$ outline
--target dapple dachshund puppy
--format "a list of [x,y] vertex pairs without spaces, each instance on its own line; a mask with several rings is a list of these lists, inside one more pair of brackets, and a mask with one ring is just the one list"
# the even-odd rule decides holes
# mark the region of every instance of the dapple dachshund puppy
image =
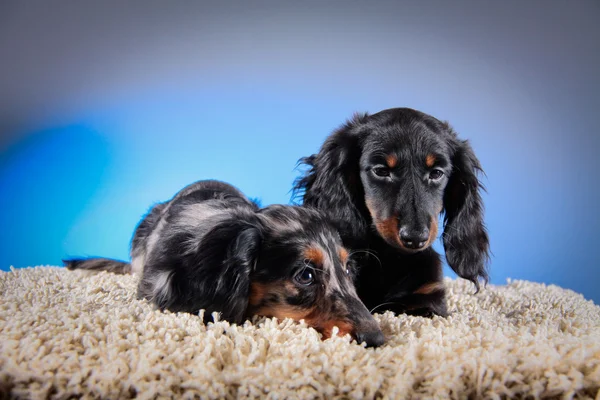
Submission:
[[102,258],[64,260],[69,269],[103,270],[118,273],[139,273],[138,298],[145,298],[162,310],[195,313],[204,308],[205,321],[209,320],[212,312],[220,312],[222,319],[238,324],[255,315],[303,320],[326,338],[330,337],[334,326],[338,326],[340,334],[348,333],[359,342],[366,342],[366,346],[378,346],[384,343],[384,337],[377,323],[357,295],[352,279],[354,269],[337,231],[319,211],[293,206],[274,205],[261,209],[233,186],[219,181],[208,180],[195,183],[183,189],[171,200],[154,206],[142,220],[135,231],[131,248],[131,263]]

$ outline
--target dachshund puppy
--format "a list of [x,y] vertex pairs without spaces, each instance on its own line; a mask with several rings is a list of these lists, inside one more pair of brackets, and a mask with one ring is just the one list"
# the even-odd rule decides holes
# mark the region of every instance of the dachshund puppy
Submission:
[[447,315],[440,256],[430,247],[438,234],[438,215],[444,214],[443,242],[448,264],[460,276],[473,282],[479,291],[479,277],[488,282],[486,267],[489,250],[489,240],[483,221],[483,207],[478,176],[482,169],[469,143],[459,138],[449,125],[421,112],[406,108],[396,108],[382,111],[373,115],[357,115],[329,136],[317,154],[301,159],[310,169],[295,182],[295,194],[303,199],[303,205],[325,211],[339,230],[344,244],[354,251],[363,253],[356,281],[358,295],[372,312],[388,310],[417,315]]
[[101,258],[64,260],[68,269],[104,270],[119,273],[135,273],[139,275],[138,298],[145,298],[162,310],[181,311],[197,314],[201,308],[205,310],[205,323],[210,320],[212,312],[220,312],[223,319],[238,324],[255,315],[299,320],[303,319],[327,338],[331,336],[333,327],[337,326],[341,334],[348,333],[359,342],[366,342],[367,346],[378,346],[384,343],[384,337],[377,323],[358,297],[352,281],[353,267],[337,232],[320,212],[299,207],[275,205],[260,209],[237,189],[223,182],[209,180],[197,182],[185,188],[169,201],[155,205],[139,224],[134,234],[131,249],[131,263]]

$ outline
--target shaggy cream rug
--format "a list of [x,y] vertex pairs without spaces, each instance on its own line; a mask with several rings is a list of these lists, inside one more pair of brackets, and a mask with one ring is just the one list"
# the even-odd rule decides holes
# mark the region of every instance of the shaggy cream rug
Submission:
[[312,398],[523,398],[600,398],[600,307],[569,290],[522,281],[513,281],[504,286],[490,286],[474,296],[472,284],[461,280],[447,280],[451,315],[448,319],[395,316],[389,313],[376,316],[387,338],[386,346],[368,350],[344,336],[322,341],[315,330],[289,320],[258,319],[240,326],[219,322],[205,326],[196,315],[161,313],[144,301],[135,300],[135,278],[102,272],[95,274],[50,267],[39,267],[0,273],[0,397],[41,399],[74,397],[111,399],[128,398]]

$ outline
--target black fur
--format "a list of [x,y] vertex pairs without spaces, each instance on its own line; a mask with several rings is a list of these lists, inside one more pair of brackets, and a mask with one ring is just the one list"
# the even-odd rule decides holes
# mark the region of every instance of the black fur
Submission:
[[[210,321],[212,312],[218,312],[224,320],[240,323],[255,314],[283,318],[302,319],[328,337],[334,324],[357,339],[365,339],[368,345],[376,346],[383,343],[383,335],[374,319],[359,299],[351,278],[348,273],[341,240],[336,230],[320,212],[299,207],[275,205],[261,209],[231,185],[217,181],[200,181],[183,189],[170,201],[155,205],[138,225],[132,241],[131,264],[107,259],[65,260],[67,268],[106,270],[124,273],[131,272],[139,274],[138,297],[147,299],[163,310],[197,313],[205,309],[205,320]],[[310,282],[300,279],[309,276]]]
[[357,115],[329,136],[318,153],[299,161],[310,168],[295,182],[295,195],[301,197],[304,205],[326,212],[338,228],[345,245],[363,254],[359,274],[356,282],[359,295],[368,307],[379,311],[388,310],[424,315],[436,314],[447,315],[440,257],[430,246],[435,238],[440,213],[444,214],[443,240],[448,264],[459,276],[471,280],[479,291],[479,279],[488,280],[487,266],[489,242],[483,219],[483,207],[480,191],[482,187],[477,175],[483,170],[469,143],[459,139],[449,125],[421,112],[406,108],[383,110],[375,115],[362,114]]

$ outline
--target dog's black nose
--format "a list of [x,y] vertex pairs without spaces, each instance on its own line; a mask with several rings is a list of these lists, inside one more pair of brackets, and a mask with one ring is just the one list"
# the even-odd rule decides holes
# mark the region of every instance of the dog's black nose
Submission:
[[426,227],[422,230],[412,230],[406,227],[400,227],[399,235],[403,245],[407,248],[412,249],[419,249],[423,248],[426,244],[429,238],[429,231]]
[[381,330],[375,330],[377,331],[360,332],[355,335],[356,340],[358,344],[365,342],[367,347],[378,347],[384,344],[385,338]]

